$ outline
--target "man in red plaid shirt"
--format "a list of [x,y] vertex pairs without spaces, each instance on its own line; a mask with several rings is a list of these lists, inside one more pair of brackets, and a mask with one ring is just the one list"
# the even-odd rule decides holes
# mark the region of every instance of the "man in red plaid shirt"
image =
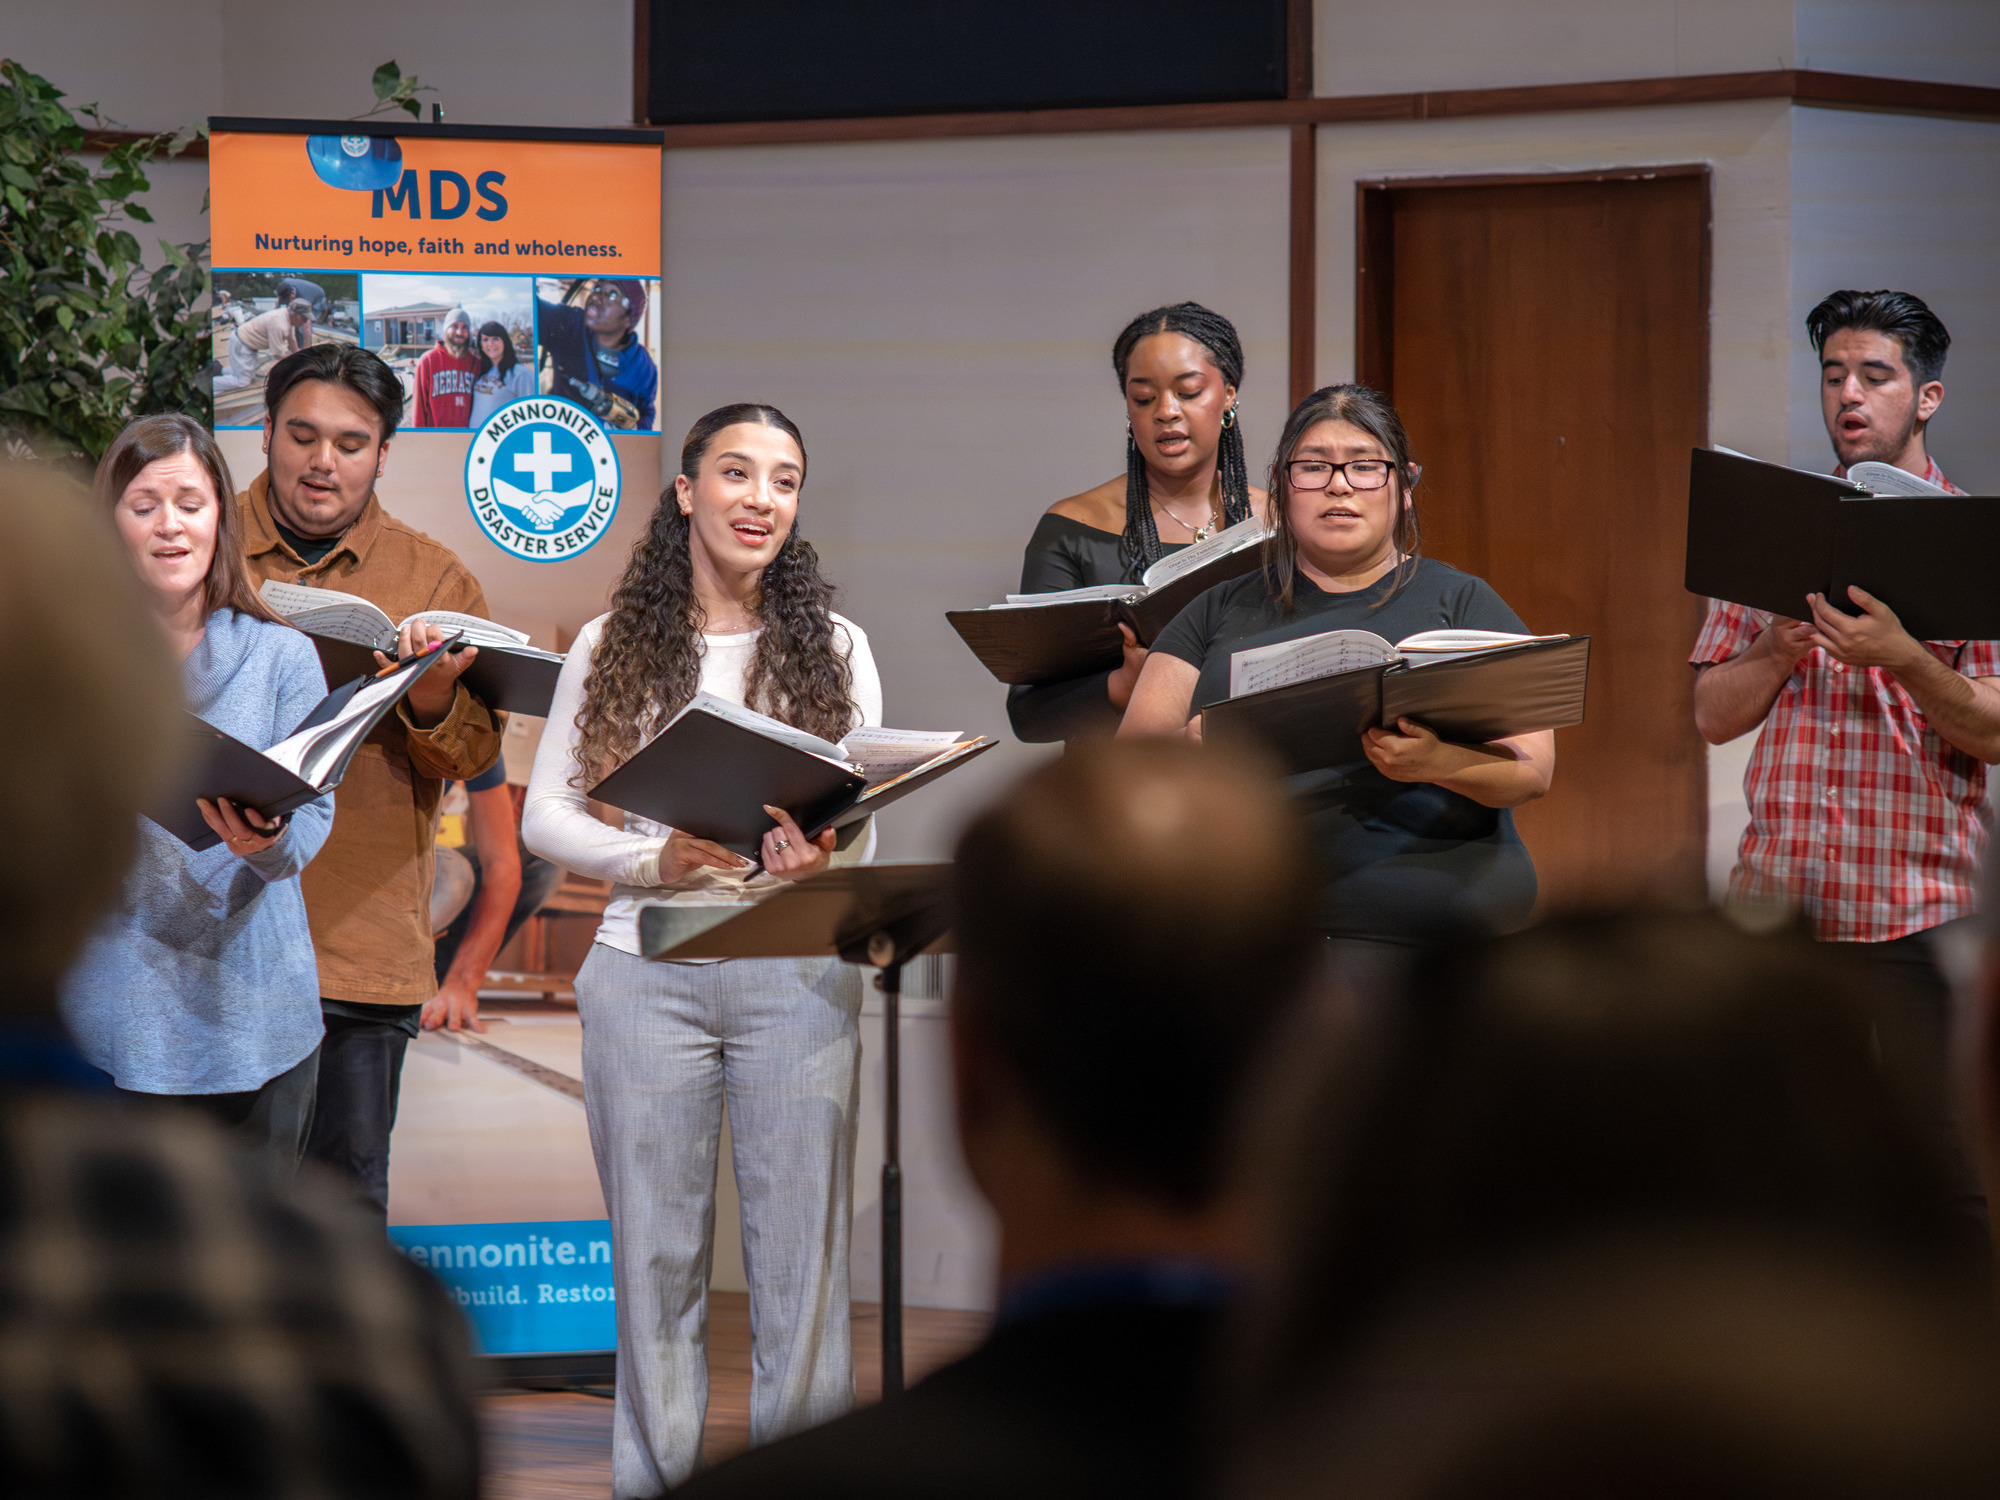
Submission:
[[[1810,595],[1812,619],[1801,621],[1713,601],[1693,654],[1697,727],[1707,741],[1720,744],[1765,725],[1744,780],[1750,818],[1730,881],[1731,899],[1789,902],[1801,908],[1821,940],[1863,944],[1906,977],[1923,1006],[1912,1041],[1941,1087],[1948,990],[1932,953],[1933,929],[1973,911],[1975,878],[1985,837],[1986,764],[2000,759],[2000,641],[1915,641],[1886,606],[1856,587],[1845,602]],[[1842,475],[1859,461],[1887,462],[1954,491],[1925,447],[1925,426],[1944,398],[1940,376],[1950,336],[1924,303],[1907,293],[1838,291],[1808,316],[1807,328],[1821,359],[1823,412]]]

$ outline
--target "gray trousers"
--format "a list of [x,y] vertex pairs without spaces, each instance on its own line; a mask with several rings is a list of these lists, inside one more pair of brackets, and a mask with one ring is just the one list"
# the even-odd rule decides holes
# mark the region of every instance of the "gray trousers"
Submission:
[[656,964],[595,944],[574,983],[582,1025],[585,1098],[593,1149],[613,1228],[618,1343],[612,1490],[616,1500],[651,1500],[697,1467],[707,1403],[706,1331],[722,1107],[727,1097],[752,1327],[751,1441],[757,1444],[841,1415],[854,1403],[849,1310],[849,1236],[858,1091],[860,978],[838,960],[738,960],[708,965]]

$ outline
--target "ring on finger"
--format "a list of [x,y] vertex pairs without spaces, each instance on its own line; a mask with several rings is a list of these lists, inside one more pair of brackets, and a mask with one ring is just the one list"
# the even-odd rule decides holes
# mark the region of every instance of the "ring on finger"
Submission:
[[789,842],[785,837],[780,836],[774,839],[774,848],[781,851],[790,848]]

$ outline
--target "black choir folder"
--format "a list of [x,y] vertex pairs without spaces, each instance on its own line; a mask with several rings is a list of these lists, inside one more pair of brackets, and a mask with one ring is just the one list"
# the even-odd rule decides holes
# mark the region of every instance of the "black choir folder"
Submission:
[[[364,598],[331,589],[267,580],[259,590],[264,603],[312,638],[331,684],[375,672],[374,650],[395,659],[400,625]],[[493,709],[546,718],[564,657],[530,646],[527,634],[479,617],[438,609],[409,616],[462,635],[464,645],[478,648],[479,655],[461,678],[468,690]]]
[[1202,710],[1203,740],[1248,739],[1276,756],[1285,775],[1315,771],[1363,759],[1360,735],[1370,727],[1391,727],[1403,716],[1423,724],[1445,740],[1472,744],[1581,722],[1584,715],[1590,636],[1526,636],[1470,630],[1436,630],[1407,638],[1395,646],[1368,631],[1339,630],[1236,653],[1231,657],[1231,697]]
[[592,798],[754,858],[763,835],[774,825],[766,804],[787,810],[809,839],[830,827],[840,831],[843,848],[868,816],[993,747],[991,738],[959,739],[956,733],[862,728],[837,745],[713,695],[699,693],[638,751],[588,792]]
[[187,772],[147,816],[195,850],[205,850],[221,842],[196,807],[197,798],[224,798],[273,820],[336,789],[360,746],[423,674],[442,658],[444,647],[384,672],[350,680],[316,704],[290,736],[261,752],[188,713],[184,727],[194,742]]
[[1190,601],[1209,588],[1258,567],[1267,527],[1254,516],[1160,560],[1145,572],[1139,584],[1119,583],[1039,594],[1009,595],[1003,604],[947,613],[947,620],[997,680],[1010,685],[1035,684],[1116,668],[1122,660],[1121,622],[1132,629],[1140,645],[1149,645]]
[[1857,463],[1845,479],[1773,465],[1725,450],[1695,449],[1691,461],[1685,586],[1694,593],[1794,618],[1811,619],[1805,595],[1820,592],[1837,610],[1856,613],[1846,589],[1856,585],[1888,604],[1911,635],[1921,640],[2000,639],[2000,590],[1994,582],[1994,558],[2000,555],[2000,498],[1953,495],[1888,464]]

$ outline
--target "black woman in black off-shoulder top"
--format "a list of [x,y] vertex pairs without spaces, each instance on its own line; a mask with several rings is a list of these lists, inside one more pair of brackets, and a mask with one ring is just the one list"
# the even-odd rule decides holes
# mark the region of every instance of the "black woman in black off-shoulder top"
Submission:
[[[1057,503],[1044,514],[1025,552],[1020,593],[1038,593],[1138,579],[1151,563],[1237,521],[1264,514],[1265,492],[1250,487],[1236,402],[1244,366],[1240,340],[1229,320],[1194,302],[1149,311],[1128,325],[1114,344],[1113,359],[1128,412],[1127,473]],[[1010,690],[1009,715],[1015,734],[1024,741],[1043,742],[1108,736],[1116,731],[1147,653],[1128,634],[1124,661],[1117,669]]]

